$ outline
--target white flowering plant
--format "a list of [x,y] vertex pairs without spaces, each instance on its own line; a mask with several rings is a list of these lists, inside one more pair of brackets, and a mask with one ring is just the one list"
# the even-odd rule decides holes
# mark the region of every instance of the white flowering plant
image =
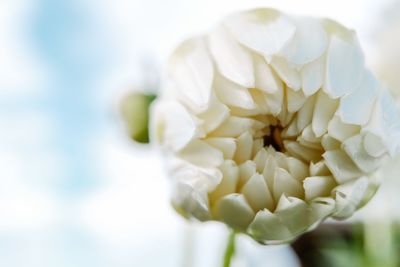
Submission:
[[365,66],[363,54],[355,32],[329,19],[290,16],[273,9],[261,8],[233,14],[225,19],[207,34],[185,40],[173,53],[168,63],[161,92],[151,109],[151,140],[162,150],[172,186],[172,203],[175,209],[186,218],[202,221],[216,220],[226,224],[237,232],[244,233],[263,244],[278,244],[288,242],[316,226],[327,218],[345,219],[369,201],[377,189],[380,181],[379,169],[387,159],[398,153],[400,136],[400,116],[393,99]]

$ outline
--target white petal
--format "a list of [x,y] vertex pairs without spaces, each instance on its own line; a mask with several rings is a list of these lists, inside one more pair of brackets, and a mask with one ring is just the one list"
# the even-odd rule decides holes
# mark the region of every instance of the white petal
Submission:
[[283,89],[283,83],[270,67],[268,65],[264,58],[263,58],[259,56],[254,56],[255,82],[255,88],[256,88],[270,94],[274,94],[278,91],[282,91]]
[[[268,103],[273,101],[275,99],[270,99],[269,97],[270,95],[260,90],[256,89],[251,89],[249,90],[257,106],[258,114],[256,115],[263,114],[268,114],[273,113]],[[275,104],[276,106],[279,104]],[[280,111],[280,106],[279,109]]]
[[313,149],[302,145],[297,142],[293,141],[284,140],[284,146],[289,153],[294,156],[308,162],[311,161],[316,162],[320,160],[322,155],[320,154],[323,153],[319,150]]
[[310,222],[314,222],[322,220],[328,216],[331,215],[335,208],[335,201],[331,198],[317,198],[312,201],[310,205],[311,211],[310,218],[311,216]]
[[289,230],[293,234],[298,234],[303,231],[307,229],[309,225],[308,220],[308,209],[307,205],[303,200],[293,197],[287,197],[283,195],[279,201],[275,213],[281,220],[283,223]]
[[347,154],[343,150],[337,149],[339,150],[335,150],[324,152],[323,156],[325,160],[325,163],[333,175],[336,181],[340,184],[345,183],[352,180],[361,177],[363,174],[357,167]]
[[359,134],[348,139],[343,143],[342,148],[353,161],[361,171],[368,173],[372,172],[380,166],[382,161],[382,157],[377,158],[372,156],[367,153],[363,145],[363,137]]
[[332,120],[329,122],[328,129],[328,134],[332,137],[342,142],[347,139],[359,133],[361,129],[360,126],[352,124],[347,124],[342,121],[339,116],[334,116]]
[[236,142],[234,138],[223,138],[216,137],[212,138],[207,138],[205,141],[212,146],[220,150],[223,154],[225,159],[233,159],[236,149]]
[[284,98],[284,92],[283,90],[279,90],[272,94],[270,94],[264,93],[265,97],[264,99],[269,109],[269,111],[272,115],[276,115],[280,113],[281,112]]
[[196,165],[203,167],[215,167],[220,165],[223,161],[223,153],[219,150],[210,145],[206,142],[201,140],[193,140],[183,149],[179,153],[180,157]]
[[217,100],[215,96],[211,98],[211,102],[208,109],[196,115],[202,121],[202,125],[201,126],[204,130],[207,134],[208,133],[214,130],[219,126],[229,117],[229,108],[218,100]]
[[[269,155],[273,155],[276,160],[277,163],[279,167],[284,168],[282,169],[288,170],[289,166],[288,167],[287,155],[281,152],[277,151],[271,146],[268,149]],[[272,151],[273,151],[273,153],[269,152]]]
[[283,49],[280,54],[284,56],[288,61],[297,65],[303,65],[312,61],[320,57],[324,53],[327,48],[328,40],[327,36],[324,30],[319,21],[313,18],[295,18],[293,20],[296,27],[296,31],[294,37],[290,41]]
[[288,111],[291,112],[297,112],[303,105],[307,99],[301,90],[297,91],[292,90],[292,89],[287,87],[286,89],[287,107]]
[[223,177],[221,182],[220,183],[213,192],[210,193],[209,196],[211,203],[213,203],[222,197],[229,194],[236,192],[236,189],[239,177],[239,169],[235,163],[235,162],[231,160],[226,160],[219,168],[222,173]]
[[305,196],[306,200],[310,200],[314,199],[318,197],[324,197],[329,196],[332,190],[336,185],[336,183],[332,176],[314,176],[310,177],[307,177],[303,182],[303,184],[305,192]]
[[343,122],[352,124],[361,125],[366,124],[371,116],[374,104],[378,96],[379,92],[379,85],[377,81],[374,77],[369,71],[365,71],[360,84],[353,92],[341,98],[339,107],[337,112]]
[[312,121],[315,103],[316,99],[316,94],[312,96],[308,97],[302,108],[298,111],[297,116],[297,127],[299,131],[302,131],[306,126],[310,125]]
[[265,149],[261,149],[256,155],[254,158],[254,162],[256,163],[256,168],[257,172],[261,173],[264,170],[268,154],[266,150]]
[[252,155],[252,151],[253,141],[252,135],[248,132],[245,132],[237,138],[237,149],[234,158],[234,160],[238,163],[236,164],[240,164],[250,159]]
[[179,93],[193,106],[200,110],[207,108],[210,97],[214,71],[212,62],[204,41],[203,38],[193,38],[186,41],[175,50],[168,64],[169,68],[168,72]]
[[303,146],[309,148],[319,151],[322,151],[323,149],[320,143],[321,142],[311,142],[306,140],[301,136],[300,135],[297,139],[297,142]]
[[273,199],[265,181],[263,176],[261,174],[255,173],[249,180],[242,188],[241,192],[245,197],[247,201],[253,209],[255,211],[262,210],[266,208],[272,212],[274,205]]
[[275,171],[273,189],[273,195],[276,202],[281,198],[282,194],[301,198],[304,197],[304,192],[301,183],[290,174],[284,169],[278,167]]
[[220,73],[228,79],[236,83],[246,87],[254,87],[254,79],[253,64],[251,54],[242,47],[240,45],[234,38],[224,27],[220,26],[210,34],[208,42],[210,51],[214,59]]
[[362,131],[366,133],[368,132],[372,133],[381,138],[382,141],[391,156],[394,156],[397,152],[399,146],[400,138],[400,114],[395,102],[393,98],[387,90],[382,90],[379,98],[375,105],[372,115],[371,119]]
[[311,62],[302,67],[301,71],[302,89],[305,95],[307,96],[311,96],[321,88],[323,84],[325,76],[325,72],[326,56],[324,55],[314,61]]
[[321,137],[317,137],[313,131],[311,125],[310,125],[306,127],[301,134],[301,137],[306,141],[313,143],[320,143],[321,141]]
[[256,172],[256,165],[254,162],[254,161],[249,160],[244,163],[240,165],[239,166],[239,176],[238,189],[241,189],[243,185],[247,183],[247,182]]
[[295,26],[285,17],[276,10],[264,8],[265,9],[256,9],[245,12],[239,14],[235,14],[227,18],[224,23],[240,43],[264,55],[272,55],[279,51],[293,36],[295,32]]
[[282,127],[286,128],[288,125],[292,120],[296,113],[292,112],[289,112],[287,109],[287,103],[284,103],[284,105],[282,108],[282,110],[276,117],[279,121]]
[[329,134],[325,134],[322,138],[321,140],[321,144],[326,151],[340,149],[341,145],[341,142],[338,140],[332,137]]
[[368,178],[362,177],[356,180],[339,186],[334,189],[336,193],[336,211],[333,217],[340,218],[344,218],[348,217],[353,214],[353,213],[359,206],[364,197],[367,192],[368,186],[369,185]]
[[210,136],[221,137],[236,137],[240,136],[244,132],[248,131],[252,132],[251,130],[255,131],[264,128],[264,124],[252,119],[233,116],[230,116],[225,122],[220,125],[216,130],[211,133],[210,132]]
[[183,212],[185,216],[191,215],[202,221],[210,220],[211,216],[209,208],[207,194],[203,191],[196,190],[196,185],[191,184],[184,181],[182,181],[174,185],[174,191],[177,192],[173,194],[172,202],[173,206],[177,209],[178,212]]
[[338,101],[331,98],[325,93],[323,91],[319,91],[315,105],[313,113],[312,128],[317,137],[322,136],[327,130],[328,124],[331,119],[336,111],[338,106]]
[[290,232],[287,227],[283,225],[278,216],[277,216],[266,209],[265,210],[259,211],[256,215],[253,221],[249,227],[249,233],[257,240],[262,242],[271,241],[284,242],[294,237]]
[[351,43],[334,35],[331,39],[327,55],[326,78],[324,86],[324,90],[333,98],[337,98],[350,93],[355,90],[360,83],[364,67],[364,60],[363,55],[355,36]]
[[364,147],[365,149],[368,154],[374,157],[379,157],[383,155],[386,151],[386,148],[382,141],[382,139],[374,134],[367,132],[364,136],[364,143],[363,141]]
[[275,171],[278,167],[277,161],[273,155],[267,155],[267,156],[264,169],[263,172],[262,172],[265,179],[269,188],[273,189],[274,187],[274,181]]
[[318,162],[314,164],[313,162],[310,163],[309,170],[311,176],[327,176],[331,174],[329,170],[323,160]]
[[292,65],[284,58],[274,56],[271,61],[271,65],[275,71],[276,71],[279,76],[286,84],[287,85],[292,88],[296,91],[300,89],[302,84],[300,74],[294,65]]
[[154,116],[155,130],[158,142],[165,145],[174,151],[178,151],[184,148],[194,138],[203,136],[199,126],[199,121],[194,117],[180,104],[176,102],[158,102],[153,112]]
[[196,187],[197,190],[209,192],[215,189],[222,179],[222,172],[217,168],[203,168],[192,164],[182,159],[175,157],[168,158],[169,172],[173,180],[179,181],[183,181],[192,185]]
[[290,173],[293,177],[299,181],[301,181],[309,175],[308,167],[306,164],[299,160],[295,158],[291,157],[286,157],[286,161],[288,166],[288,169]]
[[241,108],[246,109],[252,109],[257,108],[250,93],[246,88],[226,79],[220,75],[216,75],[214,83],[214,88],[217,96],[221,101],[223,103],[227,105]]
[[236,229],[245,230],[252,221],[255,215],[252,209],[249,205],[242,194],[231,194],[224,197],[218,201],[217,206],[217,215],[223,222]]
[[264,142],[263,138],[258,138],[253,140],[252,156],[251,156],[252,158],[255,157],[255,156],[258,152],[260,150],[264,147]]

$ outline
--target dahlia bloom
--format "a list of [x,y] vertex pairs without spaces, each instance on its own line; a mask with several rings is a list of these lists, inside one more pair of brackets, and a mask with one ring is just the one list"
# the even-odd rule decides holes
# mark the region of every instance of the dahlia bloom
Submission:
[[152,138],[163,150],[172,184],[172,204],[182,216],[202,221],[218,220],[262,243],[280,243],[289,241],[318,224],[328,217],[341,219],[349,217],[372,197],[379,183],[379,168],[385,160],[397,153],[400,139],[400,118],[392,97],[380,85],[364,64],[363,54],[354,32],[331,20],[286,15],[271,9],[256,9],[229,16],[207,35],[191,38],[182,43],[170,58],[162,92],[152,109]]

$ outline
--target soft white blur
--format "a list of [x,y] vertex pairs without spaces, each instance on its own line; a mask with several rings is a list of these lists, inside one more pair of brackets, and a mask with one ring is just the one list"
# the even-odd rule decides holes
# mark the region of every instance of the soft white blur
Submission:
[[[169,53],[183,38],[206,31],[223,16],[236,10],[267,5],[290,13],[331,17],[358,31],[362,45],[367,52],[367,61],[373,66],[380,52],[372,38],[382,24],[381,16],[392,0],[340,0],[332,1],[310,0],[272,0],[268,1],[234,0],[85,0],[14,0],[0,2],[0,266],[16,267],[23,266],[116,266],[218,266],[227,233],[222,225],[215,223],[187,225],[169,206],[167,181],[158,155],[150,148],[133,144],[128,140],[118,116],[118,102],[125,93],[134,90],[153,90],[156,83],[154,73],[162,67]],[[260,247],[244,237],[239,243],[242,248],[235,265],[243,266],[250,261],[256,266],[296,266],[297,262],[288,247]]]

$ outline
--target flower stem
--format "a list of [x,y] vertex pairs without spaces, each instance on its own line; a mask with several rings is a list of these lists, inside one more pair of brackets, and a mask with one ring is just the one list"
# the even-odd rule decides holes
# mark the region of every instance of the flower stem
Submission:
[[235,252],[235,237],[236,235],[235,230],[232,229],[230,234],[229,235],[227,245],[225,251],[223,262],[223,267],[230,267],[230,264]]

